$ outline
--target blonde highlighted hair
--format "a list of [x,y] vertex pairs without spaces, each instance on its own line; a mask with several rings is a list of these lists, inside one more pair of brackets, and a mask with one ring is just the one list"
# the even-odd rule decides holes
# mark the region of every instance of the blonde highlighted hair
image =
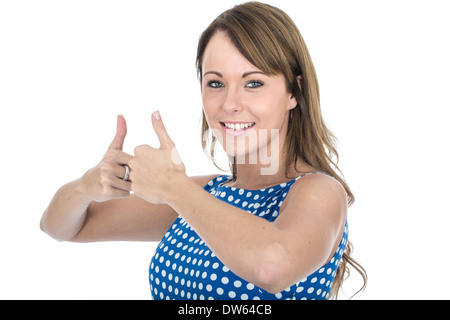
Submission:
[[[229,38],[243,56],[252,64],[269,75],[284,75],[288,91],[296,97],[298,104],[295,108],[291,110],[285,147],[287,151],[286,164],[286,179],[288,170],[293,168],[297,170],[296,165],[300,159],[317,170],[328,174],[340,182],[347,193],[349,207],[354,201],[354,196],[343,177],[337,165],[339,158],[336,148],[336,139],[332,133],[325,124],[321,113],[318,81],[313,63],[306,45],[297,27],[290,17],[281,10],[272,6],[258,2],[248,2],[226,11],[214,20],[211,24],[203,33],[199,41],[196,64],[199,78],[202,83],[202,71],[203,56],[209,41],[216,32],[221,31],[225,32]],[[348,265],[353,266],[363,278],[364,283],[360,291],[364,289],[366,285],[367,275],[363,267],[350,257],[353,245],[349,242],[338,270],[335,279],[329,298],[336,298],[345,278],[349,273]],[[203,148],[208,147],[204,137],[209,128],[203,112],[202,119],[202,140]],[[214,135],[210,144],[210,154],[213,160],[216,141]],[[234,180],[236,177],[236,162],[231,161],[230,166]]]

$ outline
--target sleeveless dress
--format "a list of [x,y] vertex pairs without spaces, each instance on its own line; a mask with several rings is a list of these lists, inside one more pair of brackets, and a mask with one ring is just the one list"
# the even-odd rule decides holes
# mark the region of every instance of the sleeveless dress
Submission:
[[[220,261],[188,223],[182,217],[178,217],[169,229],[157,247],[149,268],[149,274],[150,288],[153,299],[158,300],[297,300],[322,300],[328,298],[337,270],[348,241],[348,226],[346,221],[344,232],[339,247],[329,262],[312,274],[282,291],[276,294],[272,294],[237,276],[225,265]],[[279,210],[292,185],[305,174],[292,181],[261,190],[249,190],[230,187],[222,185],[230,180],[231,176],[223,175],[213,179],[203,188],[215,197],[270,222],[274,221],[279,216]]]

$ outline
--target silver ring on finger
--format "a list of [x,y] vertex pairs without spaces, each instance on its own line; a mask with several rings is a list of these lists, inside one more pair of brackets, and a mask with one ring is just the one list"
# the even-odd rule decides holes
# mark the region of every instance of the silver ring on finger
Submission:
[[130,171],[130,167],[127,165],[122,166],[125,168],[125,174],[123,178],[121,179],[124,181],[129,181]]

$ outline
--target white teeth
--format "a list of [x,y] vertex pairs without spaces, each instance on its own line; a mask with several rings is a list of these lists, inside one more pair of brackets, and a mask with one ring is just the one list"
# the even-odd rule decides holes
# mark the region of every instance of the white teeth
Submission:
[[256,123],[239,123],[241,124],[224,123],[225,126],[230,129],[236,130],[240,130],[247,129],[247,128],[252,126]]

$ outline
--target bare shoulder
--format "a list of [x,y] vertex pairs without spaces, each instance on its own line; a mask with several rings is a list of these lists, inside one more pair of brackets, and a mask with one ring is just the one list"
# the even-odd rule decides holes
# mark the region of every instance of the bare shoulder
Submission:
[[339,181],[328,175],[319,173],[315,174],[309,174],[299,178],[292,186],[286,198],[280,211],[280,217],[283,217],[282,211],[288,213],[291,217],[301,215],[309,215],[315,219],[319,218],[331,222],[333,221],[339,225],[345,220],[347,209],[347,195],[344,188]]
[[325,201],[331,201],[341,203],[347,207],[347,196],[344,188],[340,182],[327,174],[315,173],[313,174],[308,174],[298,179],[293,185],[287,196],[286,201],[290,199],[302,199],[322,202]]
[[298,179],[292,186],[280,210],[280,217],[274,222],[279,228],[289,232],[290,231],[292,236],[297,239],[297,243],[307,243],[312,244],[314,254],[319,254],[321,263],[329,261],[339,245],[344,229],[347,212],[347,196],[345,190],[339,181],[330,176],[323,174],[309,174]]

